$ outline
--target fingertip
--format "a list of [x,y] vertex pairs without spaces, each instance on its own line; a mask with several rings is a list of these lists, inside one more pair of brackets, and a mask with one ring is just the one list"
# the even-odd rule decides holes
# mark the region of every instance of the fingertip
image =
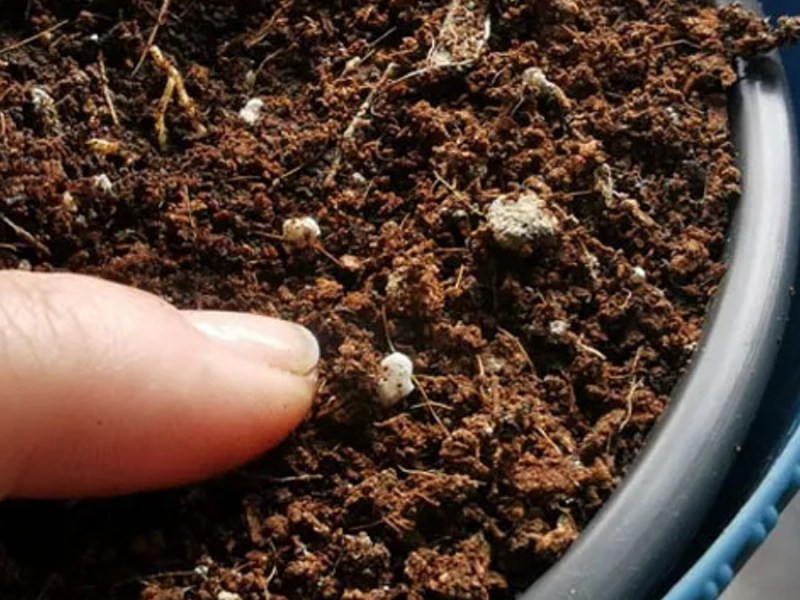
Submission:
[[[201,332],[185,315],[148,294],[96,280],[61,275],[56,278],[37,280],[37,310],[24,309],[15,320],[15,336],[0,336],[0,351],[11,359],[0,366],[0,389],[6,389],[14,379],[16,395],[7,403],[5,424],[0,423],[0,473],[0,494],[5,486],[13,496],[37,498],[103,496],[174,486],[209,477],[236,466],[278,445],[308,415],[316,388],[313,368],[301,375],[290,372],[278,359],[266,360],[263,351],[250,351]],[[259,338],[269,330],[293,331],[291,325],[226,314],[239,325],[261,326]],[[54,294],[58,299],[58,311],[44,316],[54,322],[46,328],[39,323]],[[217,313],[211,318],[217,326],[225,322],[226,313]],[[26,306],[25,297],[4,305]],[[306,360],[316,360],[306,345]],[[29,293],[17,285],[13,293]]]

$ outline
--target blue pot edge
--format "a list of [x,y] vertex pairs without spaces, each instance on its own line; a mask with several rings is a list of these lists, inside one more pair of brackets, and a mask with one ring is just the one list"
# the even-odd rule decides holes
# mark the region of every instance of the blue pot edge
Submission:
[[781,511],[800,490],[800,429],[795,427],[795,431],[760,485],[716,540],[695,564],[665,596],[663,600],[714,600],[718,598],[751,556],[764,542],[779,520]]

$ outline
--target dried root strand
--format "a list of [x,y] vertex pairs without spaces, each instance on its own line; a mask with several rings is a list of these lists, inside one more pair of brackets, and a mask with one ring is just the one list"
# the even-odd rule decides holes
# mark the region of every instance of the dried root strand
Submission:
[[435,68],[465,66],[475,62],[484,52],[491,34],[491,19],[487,0],[452,0],[449,7],[436,41],[431,49],[428,58],[429,65]]
[[159,13],[144,48],[131,75],[135,76],[141,68],[146,58],[147,53],[151,51],[161,24],[165,22],[170,4],[170,0],[163,0]]
[[0,215],[0,220],[8,226],[22,242],[32,247],[45,256],[51,256],[50,249],[27,230],[20,226],[4,215]]
[[341,141],[337,146],[331,166],[324,182],[325,187],[333,184],[341,166],[342,156],[342,144],[354,138],[359,128],[363,126],[377,96],[394,74],[397,68],[397,63],[390,63],[387,67],[378,81],[373,87],[367,97],[361,105],[355,115],[342,135]]
[[0,49],[0,56],[24,47],[31,43],[43,38],[47,38],[55,32],[65,26],[70,20],[65,19],[48,28],[22,40],[9,45]]
[[167,81],[165,88],[159,103],[156,115],[155,128],[156,136],[158,141],[159,147],[162,151],[166,151],[168,144],[168,135],[166,127],[166,113],[170,102],[174,93],[175,87],[175,82],[171,77]]
[[164,151],[168,144],[165,120],[167,110],[173,96],[176,96],[179,105],[187,114],[192,122],[196,132],[202,136],[207,131],[201,120],[199,111],[186,90],[183,78],[177,68],[166,58],[158,47],[154,45],[149,48],[150,55],[157,67],[167,75],[167,82],[159,104],[155,128],[160,148]]
[[98,64],[103,96],[113,123],[117,129],[121,129],[121,123],[113,100],[113,96],[110,89],[108,76],[103,53],[101,51],[98,55]]
[[601,195],[605,203],[608,208],[621,208],[629,212],[632,216],[643,224],[648,227],[654,227],[657,225],[650,215],[645,212],[636,200],[625,195],[619,192],[615,191],[613,177],[611,169],[606,163],[597,168],[594,174],[595,182],[595,191]]

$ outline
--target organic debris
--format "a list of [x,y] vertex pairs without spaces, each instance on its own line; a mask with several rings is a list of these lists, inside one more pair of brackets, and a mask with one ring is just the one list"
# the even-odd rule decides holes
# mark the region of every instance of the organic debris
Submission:
[[428,61],[434,68],[461,67],[474,63],[485,50],[491,35],[491,17],[488,7],[488,0],[452,0],[441,27],[436,41],[429,54]]

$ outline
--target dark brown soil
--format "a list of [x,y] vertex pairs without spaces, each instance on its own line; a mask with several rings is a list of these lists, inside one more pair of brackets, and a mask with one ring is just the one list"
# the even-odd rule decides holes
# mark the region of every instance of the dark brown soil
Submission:
[[[707,308],[723,273],[721,258],[730,209],[738,199],[740,178],[729,137],[726,91],[736,80],[733,59],[798,39],[798,21],[786,19],[774,29],[740,9],[718,11],[697,0],[495,0],[490,4],[491,37],[483,44],[478,0],[443,33],[449,0],[244,0],[175,2],[159,17],[160,0],[5,0],[0,20],[0,267],[87,272],[154,291],[181,307],[244,310],[299,320],[318,335],[323,351],[320,389],[312,417],[281,450],[233,475],[194,488],[116,501],[50,505],[6,504],[0,512],[0,587],[2,598],[200,600],[264,599],[479,599],[512,597],[562,555],[618,483],[644,442],[696,347]],[[499,248],[486,221],[487,208],[502,194],[518,195],[535,191],[556,223],[555,232],[516,251]],[[398,405],[384,410],[374,400],[380,361],[393,346],[414,358],[418,390]],[[308,215],[320,222],[322,248],[293,251],[276,239],[286,218]],[[170,64],[183,76],[188,99],[174,96],[158,134],[157,115]],[[264,101],[260,122],[249,127],[237,113],[254,96]],[[459,60],[455,66],[427,67],[432,46]],[[145,51],[155,22],[162,65]],[[531,67],[541,68],[550,85],[526,85]]]

